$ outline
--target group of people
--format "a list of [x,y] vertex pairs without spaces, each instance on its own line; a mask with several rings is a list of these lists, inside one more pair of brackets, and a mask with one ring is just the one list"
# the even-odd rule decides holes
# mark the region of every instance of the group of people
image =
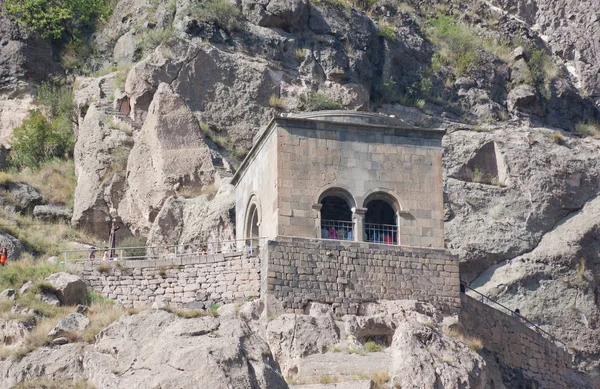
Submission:
[[394,242],[392,236],[388,233],[383,233],[379,234],[379,233],[375,231],[371,231],[371,233],[370,234],[368,230],[367,232],[368,240],[372,242],[388,244],[393,244]]
[[321,232],[321,237],[324,239],[348,240],[353,240],[353,233],[351,229],[342,228],[338,231],[333,227],[328,228],[323,225]]
[[[119,254],[115,253],[111,256],[107,247],[105,247],[103,253],[102,260],[118,260],[118,255]],[[97,259],[96,258],[95,254],[98,250],[96,247],[92,246],[89,251],[88,255],[88,259],[91,260]]]

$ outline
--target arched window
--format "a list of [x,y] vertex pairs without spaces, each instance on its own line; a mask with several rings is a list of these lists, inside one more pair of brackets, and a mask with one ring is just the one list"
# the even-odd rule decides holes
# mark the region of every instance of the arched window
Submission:
[[249,210],[248,208],[245,230],[246,244],[250,247],[257,247],[258,243],[258,238],[260,237],[259,224],[259,215],[258,208],[255,203],[251,203]]
[[393,205],[395,202],[392,197],[384,193],[377,193],[368,197],[365,203],[367,210],[365,217],[365,240],[369,242],[398,245],[398,235],[397,214]]
[[351,205],[354,206],[354,202],[350,194],[340,189],[330,189],[321,196],[319,202],[321,205],[321,226],[320,237],[324,239],[349,240],[354,240],[354,230],[353,226]]

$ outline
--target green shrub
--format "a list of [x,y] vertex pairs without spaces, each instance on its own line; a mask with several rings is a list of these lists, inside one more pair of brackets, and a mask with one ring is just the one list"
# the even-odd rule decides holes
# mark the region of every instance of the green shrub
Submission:
[[374,88],[375,100],[380,104],[397,103],[400,99],[400,95],[399,88],[396,82],[392,80],[385,80],[376,84]]
[[388,39],[389,40],[393,42],[397,41],[396,40],[396,30],[391,26],[384,22],[380,22],[378,25],[378,35]]
[[379,344],[374,341],[370,340],[371,341],[367,341],[364,345],[366,351],[369,352],[379,352],[383,350],[384,348],[383,346]]
[[172,39],[174,35],[174,30],[171,26],[163,29],[154,29],[148,30],[141,34],[137,40],[136,59],[141,59],[143,54],[147,54],[153,50],[161,44],[165,43]]
[[426,30],[427,35],[434,45],[437,53],[432,60],[432,68],[438,68],[442,65],[448,65],[452,66],[455,75],[459,76],[473,69],[478,65],[479,59],[478,51],[483,45],[483,41],[474,31],[464,24],[456,21],[450,16],[440,14],[435,18],[427,20],[429,26]]
[[114,305],[114,301],[101,295],[102,294],[92,291],[88,290],[87,295],[86,301],[87,305],[97,304],[101,304]]
[[342,105],[340,103],[333,101],[327,96],[321,93],[312,93],[308,98],[306,105],[306,110],[308,111],[331,110],[335,110],[342,109]]
[[42,163],[56,157],[60,158],[72,155],[75,141],[73,134],[73,114],[74,110],[72,90],[66,87],[45,83],[38,89],[37,100],[43,109],[30,111],[28,117],[14,130],[10,140],[11,145],[10,160],[11,164],[17,168],[28,167],[38,167]]
[[72,123],[65,124],[60,117],[55,121],[48,120],[44,114],[38,110],[30,111],[27,118],[13,132],[10,142],[12,146],[10,154],[10,164],[18,168],[27,167],[38,167],[40,163],[56,157],[61,157],[72,154],[74,143],[74,139],[72,131]]
[[196,1],[191,10],[192,17],[202,20],[212,21],[225,28],[230,29],[236,29],[238,25],[241,13],[237,6],[236,6],[227,0],[196,0]]
[[44,38],[58,40],[65,36],[72,37],[77,36],[82,29],[94,27],[97,21],[106,19],[112,11],[112,1],[104,0],[5,0],[4,5],[7,14],[14,19],[17,23],[37,32]]

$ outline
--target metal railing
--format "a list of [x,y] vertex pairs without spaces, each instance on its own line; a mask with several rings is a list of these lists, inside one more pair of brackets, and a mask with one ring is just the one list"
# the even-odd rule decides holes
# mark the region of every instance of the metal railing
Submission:
[[480,302],[495,308],[495,307],[490,304],[490,302],[502,308],[508,315],[513,317],[519,320],[529,328],[538,333],[543,335],[550,340],[555,343],[559,343],[562,347],[565,352],[569,349],[566,344],[555,337],[551,334],[541,328],[535,323],[530,321],[523,316],[519,313],[512,310],[504,305],[493,299],[483,294],[463,283],[461,286],[465,288],[464,294],[467,289],[478,295]]
[[398,229],[396,225],[377,224],[367,223],[365,225],[365,241],[368,242],[395,245],[397,244]]
[[198,255],[208,255],[220,253],[224,254],[245,252],[251,255],[257,255],[259,250],[265,243],[267,238],[258,237],[250,239],[219,241],[215,241],[177,245],[150,246],[117,247],[113,250],[105,247],[91,248],[75,250],[66,250],[62,251],[62,255],[65,265],[70,262],[75,262],[87,260],[134,260],[157,259],[165,259]]
[[323,239],[330,239],[354,241],[353,222],[349,221],[325,220],[321,220],[321,233],[320,237]]

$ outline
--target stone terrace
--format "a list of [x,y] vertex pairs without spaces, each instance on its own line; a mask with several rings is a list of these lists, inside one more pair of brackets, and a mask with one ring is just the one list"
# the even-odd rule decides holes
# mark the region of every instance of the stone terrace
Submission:
[[197,301],[207,307],[216,302],[227,303],[245,299],[259,297],[260,264],[259,258],[241,253],[197,255],[155,260],[89,261],[77,265],[80,275],[93,290],[127,307],[146,306],[159,299],[175,307],[180,307],[189,302]]
[[410,299],[430,302],[442,309],[451,312],[456,312],[460,306],[460,293],[458,260],[445,250],[439,250],[354,242],[296,238],[279,237],[274,241],[269,241],[262,251],[261,295],[273,296],[282,303],[284,309],[301,311],[310,301],[332,304],[335,312],[339,314],[357,314],[360,303],[385,299],[393,300]]

